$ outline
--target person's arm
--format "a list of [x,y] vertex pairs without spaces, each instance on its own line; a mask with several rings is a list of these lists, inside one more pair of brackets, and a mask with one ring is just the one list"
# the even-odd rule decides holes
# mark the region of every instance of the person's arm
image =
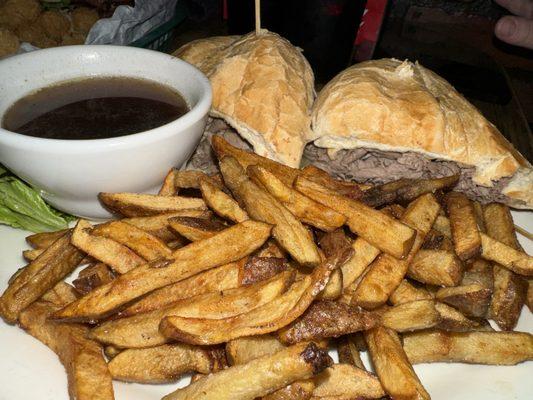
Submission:
[[533,49],[533,0],[495,0],[498,4],[507,9],[515,16],[505,16],[499,19],[495,27],[495,35],[501,40],[510,44]]

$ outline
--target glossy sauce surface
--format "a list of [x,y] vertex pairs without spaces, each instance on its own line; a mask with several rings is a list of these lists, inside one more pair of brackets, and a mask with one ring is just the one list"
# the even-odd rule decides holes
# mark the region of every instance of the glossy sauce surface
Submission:
[[17,101],[6,113],[2,122],[2,128],[25,135],[53,139],[76,140],[99,139],[123,136],[145,131],[164,125],[180,117],[190,110],[181,94],[170,88],[151,81],[124,77],[102,77],[66,82],[39,90]]

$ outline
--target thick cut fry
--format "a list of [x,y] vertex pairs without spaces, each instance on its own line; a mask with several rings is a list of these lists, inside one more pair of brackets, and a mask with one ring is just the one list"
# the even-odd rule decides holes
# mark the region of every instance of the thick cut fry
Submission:
[[125,304],[153,290],[185,279],[208,269],[238,260],[258,249],[266,240],[269,236],[271,229],[270,225],[254,221],[246,221],[229,228],[208,239],[192,243],[174,252],[171,259],[153,262],[134,269],[111,282],[97,289],[55,314],[55,318],[61,319],[98,320],[112,313]]
[[357,286],[355,284],[367,268],[375,259],[379,255],[380,251],[379,249],[373,246],[365,240],[361,238],[358,238],[352,243],[353,255],[341,268],[343,276],[343,287],[346,292],[353,294]]
[[169,225],[172,230],[191,241],[203,240],[211,237],[226,228],[226,226],[219,222],[202,218],[182,217],[169,218]]
[[342,228],[329,232],[328,232],[321,237],[318,242],[321,249],[326,257],[328,257],[338,252],[339,251],[343,251],[351,246],[351,241],[347,236]]
[[523,275],[529,277],[533,276],[533,258],[525,253],[508,246],[501,242],[493,239],[487,235],[481,233],[482,249],[481,256],[488,260],[493,261],[510,270],[520,275]]
[[422,249],[429,250],[441,250],[454,252],[454,247],[451,239],[446,236],[440,232],[434,229],[432,229],[426,236]]
[[242,365],[238,365],[208,376],[182,389],[176,391],[164,397],[163,400],[188,400],[192,399],[201,400],[252,400],[258,397],[266,395],[284,387],[295,381],[309,378],[319,373],[333,363],[326,351],[320,349],[313,343],[305,343],[296,345],[280,351],[272,355],[261,357]]
[[425,250],[421,249],[417,253],[409,265],[407,275],[408,277],[423,283],[440,286],[455,286],[459,284],[463,275],[463,267],[461,261],[453,252],[441,250]]
[[272,393],[262,397],[261,400],[308,400],[310,399],[315,388],[315,383],[310,379],[306,379],[308,380],[297,381],[287,386]]
[[203,171],[187,170],[180,170],[172,169],[168,173],[158,194],[165,196],[174,196],[181,188],[190,189],[200,189],[200,181],[203,180],[207,181],[211,184],[220,189],[223,187],[220,176],[207,176]]
[[178,172],[174,169],[171,169],[167,174],[160,189],[158,193],[158,195],[163,196],[171,196],[176,195],[177,189],[176,191],[175,180],[175,173]]
[[398,258],[405,258],[413,245],[415,234],[414,230],[391,217],[385,214],[371,208],[360,202],[338,195],[334,192],[304,177],[298,177],[295,183],[295,188],[303,194],[324,205],[331,208],[347,217],[347,224],[352,231],[370,243],[384,252]]
[[206,204],[202,199],[186,197],[172,196],[163,196],[146,194],[124,193],[100,193],[99,198],[105,206],[112,211],[128,217],[148,216],[156,214],[167,213],[187,209],[207,209]]
[[343,278],[341,269],[337,269],[331,274],[330,279],[328,283],[324,289],[317,297],[317,299],[322,300],[335,300],[339,298],[343,293]]
[[339,363],[352,365],[360,369],[365,370],[366,368],[363,363],[360,356],[360,352],[354,340],[354,335],[346,335],[341,337],[337,341],[337,348]]
[[393,292],[389,298],[390,303],[393,305],[397,305],[411,302],[421,300],[431,300],[432,296],[425,288],[416,286],[412,283],[405,279],[400,283],[397,289]]
[[414,302],[404,303],[387,309],[383,312],[382,319],[382,325],[398,332],[404,332],[425,329],[434,327],[441,322],[440,314],[435,307],[435,302],[432,300],[419,300]]
[[118,273],[123,274],[147,262],[147,261],[124,245],[119,243],[112,239],[105,237],[95,236],[91,234],[92,225],[87,221],[83,220],[79,220],[72,234],[72,244],[81,250],[109,266]]
[[251,152],[248,152],[230,145],[227,141],[220,136],[214,135],[211,141],[212,147],[217,156],[220,161],[225,157],[232,157],[236,159],[244,170],[251,165],[258,165],[268,170],[285,183],[287,186],[292,187],[293,182],[301,172],[300,170],[289,167]]
[[350,251],[329,259],[313,270],[311,275],[303,277],[300,281],[296,281],[284,294],[271,302],[248,313],[231,318],[217,320],[199,319],[176,317],[167,317],[160,323],[160,331],[167,337],[192,344],[219,344],[239,337],[265,334],[273,332],[289,324],[304,313],[309,306],[326,285],[332,272],[343,264],[350,255]]
[[108,366],[113,379],[127,382],[150,383],[164,383],[178,380],[184,374],[190,372],[196,372],[207,374],[217,369],[214,364],[217,361],[211,357],[209,350],[184,344],[179,343],[177,344],[163,345],[144,349],[127,349],[118,354],[109,362]]
[[408,270],[409,265],[420,248],[424,240],[425,235],[429,232],[438,214],[440,207],[433,194],[426,194],[411,203],[405,212],[402,217],[402,222],[410,226],[417,231],[416,240],[407,258],[402,260],[393,257],[387,254],[383,254],[376,259],[370,266],[368,271],[359,284],[352,297],[351,304],[361,306],[365,308],[372,309],[383,305],[400,284]]
[[347,364],[335,364],[325,370],[319,375],[314,378],[316,387],[313,393],[313,400],[325,399],[330,400],[348,400],[361,398],[368,399],[379,399],[386,395],[380,382],[376,376],[366,371]]
[[72,230],[70,229],[58,230],[60,231],[48,232],[37,233],[27,236],[26,239],[27,243],[31,245],[34,249],[45,249],[47,248],[58,239],[63,236],[68,232]]
[[434,193],[438,190],[441,190],[455,185],[459,179],[459,175],[452,175],[447,177],[432,179],[403,179],[374,187],[364,192],[362,201],[373,207],[378,207],[390,203],[398,202],[402,203],[411,201],[422,195],[429,193]]
[[439,313],[441,320],[435,328],[445,331],[463,332],[475,330],[479,330],[481,326],[480,322],[469,318],[456,309],[443,303],[435,302],[435,307]]
[[0,314],[8,323],[15,323],[21,311],[37,300],[45,293],[52,288],[66,276],[74,270],[85,255],[75,247],[70,244],[71,234],[66,233],[51,245],[36,259],[25,267],[10,284],[0,298]]
[[436,300],[443,302],[456,308],[464,314],[468,316],[479,317],[483,317],[486,315],[492,292],[488,289],[476,284],[472,284],[467,286],[448,287],[439,289],[436,294]]
[[392,330],[383,327],[379,327],[365,332],[365,337],[370,355],[376,372],[385,391],[391,398],[406,400],[430,399],[429,395],[422,385],[406,355],[403,349],[398,335]]
[[72,400],[114,400],[112,379],[103,356],[101,347],[95,342],[90,340],[85,337],[88,329],[84,326],[76,324],[66,324],[47,321],[47,317],[54,311],[64,306],[76,298],[74,294],[68,294],[68,285],[63,284],[63,288],[59,287],[61,283],[57,287],[46,293],[41,300],[34,303],[20,314],[20,324],[23,329],[49,347],[57,354],[67,373],[69,394]]
[[342,226],[346,221],[346,217],[330,208],[323,205],[303,195],[285,184],[273,174],[267,170],[258,166],[251,166],[247,168],[248,175],[258,184],[263,187],[289,210],[293,214],[303,222],[315,227],[324,231],[332,231]]
[[289,269],[289,265],[285,258],[249,256],[247,259],[242,268],[240,278],[240,283],[244,285],[250,284],[271,278],[275,275]]
[[238,223],[249,219],[248,215],[239,205],[236,201],[213,184],[209,180],[203,179],[200,182],[200,187],[202,194],[202,196],[207,205],[218,215],[233,222]]
[[78,278],[71,282],[79,294],[84,295],[88,293],[98,287],[108,283],[114,279],[114,275],[107,265],[102,263],[97,263],[89,266],[84,269],[79,273]]
[[23,252],[23,256],[26,261],[30,262],[34,260],[43,253],[46,249],[47,248],[38,248],[36,249],[28,250],[24,250]]
[[526,299],[526,303],[531,312],[533,313],[533,279],[529,279],[527,283],[528,283],[527,294]]
[[125,317],[150,311],[160,309],[176,301],[212,292],[225,290],[235,288],[241,285],[240,272],[241,268],[239,263],[230,263],[222,266],[210,269],[178,282],[161,288],[152,292],[131,305],[120,313]]
[[148,261],[152,261],[162,257],[167,257],[171,255],[171,250],[160,239],[141,229],[122,221],[115,221],[96,226],[91,232],[91,234],[108,238],[127,247]]
[[533,337],[530,333],[514,332],[463,332],[424,331],[426,332],[416,332],[404,335],[403,347],[411,363],[454,362],[476,364],[501,365],[514,365],[521,362],[533,359]]
[[273,224],[272,235],[289,254],[302,265],[314,267],[320,263],[320,256],[310,234],[298,219],[271,195],[263,190],[249,179],[237,161],[229,156],[220,161],[220,167],[226,184],[234,194],[244,202],[248,214],[254,219]]
[[478,230],[483,233],[486,233],[486,229],[483,210],[483,206],[477,201],[473,201],[472,203],[474,210],[474,214],[476,219],[477,227],[478,225]]
[[168,316],[180,316],[186,318],[196,318],[219,319],[228,318],[245,313],[270,302],[284,292],[292,280],[293,276],[292,272],[284,272],[268,281],[219,292],[213,292],[179,301],[164,308],[147,313],[105,322],[91,331],[91,337],[101,342],[121,347],[136,348],[160,345],[166,342],[165,337],[159,333],[159,325],[161,320]]
[[300,171],[302,176],[304,176],[308,179],[325,187],[343,196],[357,200],[361,199],[363,195],[363,190],[368,189],[368,185],[360,184],[353,182],[344,181],[335,179],[325,171],[313,165],[308,165]]
[[[525,280],[513,272],[501,267],[498,265],[493,265],[493,283],[494,281],[493,293],[489,309],[489,315],[497,324],[503,330],[512,330],[516,325],[527,294],[527,284]],[[484,216],[486,221],[487,235],[517,250],[521,250],[521,247],[517,239],[512,217],[509,208],[503,204],[493,203],[485,206],[483,209]]]
[[202,218],[206,219],[211,217],[212,213],[206,210],[187,209],[168,213],[160,214],[152,216],[125,218],[120,221],[122,221],[135,226],[157,237],[165,242],[176,241],[176,235],[169,229],[168,218],[177,217],[183,216],[187,217]]
[[467,264],[460,285],[463,286],[467,285],[476,284],[481,286],[492,291],[494,286],[493,277],[493,268],[492,263],[481,258],[478,258],[471,262]]
[[270,335],[261,335],[259,336],[242,337],[229,341],[226,345],[226,354],[230,365],[237,365],[244,364],[254,359],[267,355],[273,354],[285,348],[286,346],[282,344],[280,340],[274,336]]
[[457,192],[449,192],[446,197],[446,209],[450,221],[452,236],[456,254],[463,261],[468,260],[478,255],[481,249],[481,241],[474,208],[473,204],[464,194]]
[[346,304],[330,301],[315,301],[297,321],[279,331],[279,337],[282,342],[288,344],[292,344],[304,341],[317,341],[325,338],[336,337],[360,331],[369,329],[379,324],[380,319],[378,314],[365,311],[359,308],[353,307]]
[[435,221],[433,228],[437,231],[442,234],[446,237],[450,239],[452,238],[451,224],[450,223],[449,219],[447,218],[443,215],[439,215]]

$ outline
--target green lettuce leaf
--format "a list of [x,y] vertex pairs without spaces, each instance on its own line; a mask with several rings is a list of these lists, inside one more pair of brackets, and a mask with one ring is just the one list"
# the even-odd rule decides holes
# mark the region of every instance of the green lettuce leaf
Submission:
[[44,202],[39,193],[15,177],[9,176],[0,177],[0,222],[16,228],[20,228],[35,232],[50,231],[64,229],[68,226],[68,222],[74,219],[73,217],[57,212]]

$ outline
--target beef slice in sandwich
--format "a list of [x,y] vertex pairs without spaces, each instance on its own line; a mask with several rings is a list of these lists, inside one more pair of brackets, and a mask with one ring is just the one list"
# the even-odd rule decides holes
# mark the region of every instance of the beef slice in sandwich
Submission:
[[310,162],[339,178],[368,183],[380,184],[403,178],[436,178],[460,173],[460,179],[455,189],[464,192],[471,198],[484,203],[498,201],[516,208],[533,209],[533,171],[531,165],[480,112],[453,88],[447,81],[417,63],[392,59],[380,59],[357,64],[343,71],[327,84],[319,94],[312,111],[312,127],[315,141],[307,146],[305,156]]
[[194,65],[207,75],[210,80],[213,91],[213,103],[209,116],[222,119],[228,125],[224,126],[214,121],[209,121],[208,128],[200,145],[188,164],[188,168],[208,170],[212,167],[212,155],[209,149],[209,136],[214,133],[221,134],[233,144],[242,147],[251,147],[258,154],[293,167],[299,167],[305,145],[311,140],[310,114],[315,95],[314,88],[314,78],[311,68],[299,49],[277,34],[262,30],[260,34],[251,33],[243,36],[216,37],[198,40],[190,43],[177,50],[174,55]]

